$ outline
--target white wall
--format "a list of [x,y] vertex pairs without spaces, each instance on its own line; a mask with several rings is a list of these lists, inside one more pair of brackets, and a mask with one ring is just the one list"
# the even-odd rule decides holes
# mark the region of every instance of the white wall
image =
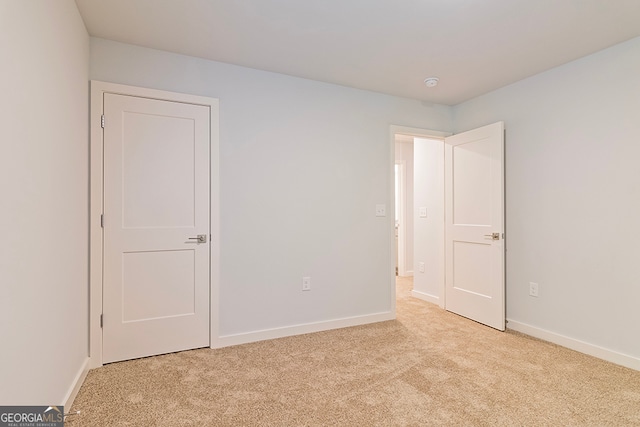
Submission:
[[[414,207],[413,211],[414,221],[414,283],[413,296],[438,304],[442,306],[442,294],[444,279],[444,142],[439,140],[420,138],[414,138]],[[419,217],[419,207],[427,207],[427,217]],[[425,263],[425,272],[420,271],[420,262]]]
[[414,182],[413,175],[414,162],[413,155],[413,143],[406,141],[396,139],[395,146],[395,159],[396,163],[401,163],[404,170],[404,204],[403,208],[404,224],[404,265],[399,266],[399,271],[408,276],[413,275],[414,242],[413,213]]
[[[450,107],[427,105],[421,102],[317,82],[97,39],[91,39],[91,75],[93,79],[220,98],[221,229],[220,334],[226,336],[378,313],[389,313],[392,309],[392,277],[391,228],[393,223],[392,176],[393,150],[389,136],[390,124],[447,130],[451,128]],[[387,218],[375,218],[375,204],[387,204]],[[312,291],[301,292],[302,276],[312,276]]]
[[0,92],[2,96],[0,116],[0,193],[2,197],[0,213],[0,286],[1,290],[0,305],[0,405],[62,405],[88,357],[88,80],[89,38],[73,0],[54,1],[4,1],[0,3],[0,52],[2,56],[0,71]]
[[[640,156],[640,37],[519,82],[455,107],[456,131],[462,131],[504,119],[506,127],[507,315],[511,325],[530,325],[532,332],[546,331],[640,359],[640,247],[636,241],[640,233],[640,174],[637,169]],[[538,282],[540,295],[537,299],[528,295],[529,282]]]

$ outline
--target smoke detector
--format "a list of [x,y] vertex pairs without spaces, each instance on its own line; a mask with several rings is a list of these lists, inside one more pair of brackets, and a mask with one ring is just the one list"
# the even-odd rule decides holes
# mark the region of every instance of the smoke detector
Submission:
[[430,88],[433,87],[437,86],[438,82],[439,82],[439,78],[435,77],[429,77],[424,80],[425,85]]

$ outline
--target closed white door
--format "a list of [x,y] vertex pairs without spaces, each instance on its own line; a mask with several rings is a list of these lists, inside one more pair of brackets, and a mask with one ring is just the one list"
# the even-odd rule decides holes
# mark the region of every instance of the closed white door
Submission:
[[445,138],[445,309],[500,330],[505,330],[504,205],[504,123],[501,122]]
[[209,108],[205,106],[131,96],[104,93],[104,200],[103,363],[209,346],[209,251],[210,226],[209,177]]

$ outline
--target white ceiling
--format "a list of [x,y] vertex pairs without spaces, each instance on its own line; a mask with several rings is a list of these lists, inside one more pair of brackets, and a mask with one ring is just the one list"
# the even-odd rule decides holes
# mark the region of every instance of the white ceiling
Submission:
[[[453,105],[551,68],[640,35],[640,0],[75,0],[90,35],[122,42],[280,73],[437,103]],[[429,76],[438,76],[441,83],[435,88],[428,89],[422,81]]]

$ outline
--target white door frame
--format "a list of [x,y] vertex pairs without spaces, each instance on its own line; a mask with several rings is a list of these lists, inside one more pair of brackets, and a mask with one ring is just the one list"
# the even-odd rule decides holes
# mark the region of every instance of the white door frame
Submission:
[[[390,156],[389,166],[390,190],[389,200],[395,203],[395,185],[393,185],[395,178],[395,134],[407,135],[420,138],[433,139],[442,139],[453,134],[450,132],[445,132],[421,128],[417,128],[395,125],[390,125]],[[393,266],[390,270],[390,281],[392,304],[392,312],[395,317],[396,310],[395,249],[395,230],[394,221],[389,221],[389,227],[390,265]],[[440,307],[444,307],[444,298],[445,284],[443,281],[440,292],[442,297],[440,299],[441,303]],[[414,276],[416,273],[416,269],[414,265]],[[442,270],[444,270],[444,265],[442,265]],[[413,215],[413,212],[408,213]]]
[[91,84],[90,135],[90,232],[89,283],[90,297],[89,320],[89,346],[90,368],[102,367],[102,330],[101,326],[103,277],[103,230],[101,224],[101,216],[103,212],[103,137],[101,118],[103,113],[103,93],[111,93],[208,106],[210,113],[210,222],[211,238],[210,261],[210,348],[219,348],[219,285],[220,233],[219,146],[219,100],[212,98],[157,90],[98,81],[93,80]]
[[395,197],[399,199],[399,222],[397,242],[397,258],[398,276],[407,276],[406,263],[406,219],[407,215],[406,208],[406,160],[396,160],[394,165],[399,167],[399,172],[398,176],[400,189],[399,194],[394,195],[394,204],[396,201]]

